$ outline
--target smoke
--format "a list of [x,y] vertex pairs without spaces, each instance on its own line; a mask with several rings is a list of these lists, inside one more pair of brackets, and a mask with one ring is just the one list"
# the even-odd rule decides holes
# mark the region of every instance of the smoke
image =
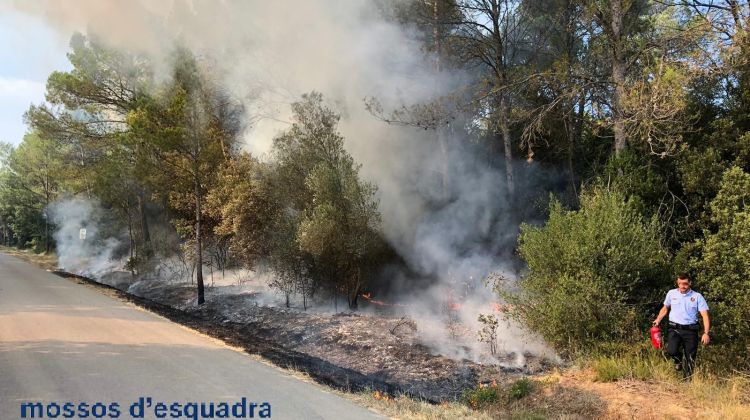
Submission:
[[[474,328],[479,308],[488,308],[497,299],[481,282],[492,271],[514,271],[511,260],[519,218],[508,198],[503,169],[478,156],[477,147],[466,142],[458,123],[439,132],[385,124],[372,116],[363,106],[364,97],[375,97],[388,109],[428,101],[465,85],[472,76],[457,70],[435,72],[433,59],[425,54],[413,31],[384,18],[381,10],[370,0],[332,1],[319,0],[270,2],[250,1],[153,1],[53,0],[29,2],[19,0],[12,4],[19,10],[42,18],[67,38],[75,31],[87,31],[113,46],[148,55],[164,67],[156,69],[160,78],[168,77],[169,56],[176,44],[186,46],[209,61],[220,82],[244,103],[250,125],[244,136],[245,148],[260,156],[268,151],[275,135],[288,127],[291,118],[289,105],[306,92],[317,90],[342,114],[340,129],[351,155],[362,165],[361,176],[377,184],[386,238],[405,260],[409,270],[390,271],[391,295],[409,307],[409,314],[423,321],[425,338],[442,352],[450,352],[444,331],[429,324],[442,316],[437,309],[448,300],[461,300],[460,318]],[[118,243],[103,241],[106,247],[92,247],[78,239],[79,230],[95,209],[78,200],[56,206],[61,265],[95,273],[114,268],[109,258]],[[501,333],[504,345],[519,353],[532,347],[517,326],[506,326]],[[557,176],[533,167],[519,165],[517,169],[518,191],[531,186],[541,178]],[[464,284],[470,285],[468,295],[452,296]],[[423,285],[428,278],[430,285],[417,294],[415,284]],[[90,224],[90,235],[96,239],[96,229]]]
[[122,264],[117,255],[118,250],[122,244],[117,233],[104,231],[101,227],[112,226],[111,222],[107,219],[107,212],[101,209],[96,201],[80,198],[67,198],[51,204],[48,209],[51,219],[57,228],[54,234],[59,267],[65,271],[93,278],[98,278],[121,268]]
[[[445,293],[444,288],[432,287],[421,305],[414,302],[407,306],[406,313],[417,323],[419,339],[435,353],[443,355],[459,360],[470,360],[478,363],[499,364],[509,367],[519,367],[528,366],[527,356],[531,355],[548,361],[559,362],[559,358],[541,337],[526,330],[505,313],[499,311],[503,307],[497,304],[492,296],[487,296],[482,289],[476,293],[467,296],[455,307],[445,304],[435,306],[434,302],[445,302],[443,294],[435,294],[440,290]],[[480,314],[496,318],[498,322],[496,333],[497,337],[493,339],[497,349],[496,354],[492,353],[489,341],[480,341],[478,332],[485,326],[479,319]]]

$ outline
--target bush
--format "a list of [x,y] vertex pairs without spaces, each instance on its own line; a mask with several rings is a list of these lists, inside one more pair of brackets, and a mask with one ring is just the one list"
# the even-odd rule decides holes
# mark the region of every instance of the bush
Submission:
[[461,398],[461,402],[474,409],[488,408],[488,406],[498,402],[510,404],[523,398],[531,393],[534,387],[534,383],[527,378],[522,378],[509,385],[500,386],[494,383],[491,385],[483,385],[481,384],[474,388],[465,390]]
[[474,409],[478,409],[499,401],[500,389],[496,386],[486,386],[480,385],[475,388],[465,390],[462,396],[461,401],[465,404]]
[[522,378],[512,384],[508,392],[508,398],[509,402],[519,400],[527,395],[532,391],[533,387],[533,383],[527,378]]
[[504,298],[516,305],[515,316],[539,334],[564,355],[596,349],[599,343],[632,337],[636,331],[646,325],[669,285],[668,256],[660,242],[656,220],[644,221],[634,204],[625,199],[621,193],[601,188],[597,188],[581,193],[581,209],[576,211],[566,210],[554,199],[550,205],[550,218],[542,228],[522,224],[518,250],[528,265],[528,270],[520,282],[520,290],[516,293],[501,292]]
[[710,205],[710,219],[714,227],[713,231],[705,231],[704,237],[698,244],[701,254],[690,261],[696,275],[696,288],[703,293],[709,303],[714,333],[717,342],[736,348],[739,353],[745,357],[745,369],[749,367],[748,348],[750,344],[750,301],[747,297],[750,292],[750,174],[743,172],[739,167],[733,167],[725,172],[722,179],[720,191]]

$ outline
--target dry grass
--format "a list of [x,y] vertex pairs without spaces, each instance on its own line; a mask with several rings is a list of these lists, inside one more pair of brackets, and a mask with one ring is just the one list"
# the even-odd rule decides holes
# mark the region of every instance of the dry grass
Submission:
[[651,352],[644,355],[631,355],[598,357],[583,363],[592,369],[595,374],[594,380],[601,382],[611,382],[624,379],[631,379],[647,381],[666,382],[676,382],[678,378],[673,371],[672,365],[664,358],[655,352]]
[[358,393],[345,395],[350,399],[359,404],[372,409],[377,412],[394,419],[413,420],[438,419],[492,419],[491,415],[486,412],[478,412],[471,409],[465,405],[455,402],[447,402],[442,404],[436,405],[403,396],[392,398],[375,391],[365,391]]
[[699,374],[689,383],[679,384],[678,389],[690,398],[695,400],[705,412],[705,417],[727,419],[750,419],[750,377],[738,374],[729,378],[720,378]]
[[29,249],[24,250],[20,250],[16,248],[3,246],[0,245],[0,252],[16,257],[25,261],[36,265],[44,269],[49,270],[57,269],[57,262],[58,264],[57,256],[53,251],[48,254],[38,254]]
[[641,357],[626,356],[618,358],[608,357],[590,360],[586,369],[571,369],[561,375],[562,381],[568,386],[575,386],[592,391],[608,402],[607,418],[637,418],[641,417],[672,418],[720,418],[743,419],[750,418],[750,377],[739,373],[723,378],[709,372],[699,370],[690,382],[683,381],[681,375],[673,371],[670,362],[664,360],[658,355]]
[[[528,380],[524,379],[495,386],[498,399],[486,403],[474,410],[461,402],[446,402],[436,405],[403,396],[392,398],[377,392],[362,392],[348,396],[356,402],[391,418],[409,420],[436,419],[545,419],[549,418],[586,419],[601,416],[606,406],[597,396],[592,393],[574,388],[562,387],[555,379],[543,378],[539,380]],[[530,390],[522,396],[516,392],[521,381],[531,384]]]
[[403,396],[392,398],[378,392],[364,392],[343,395],[388,417],[407,420],[414,419],[589,419],[661,418],[750,419],[750,378],[739,374],[727,379],[698,374],[691,383],[682,382],[674,375],[664,381],[629,379],[622,379],[612,382],[597,381],[597,373],[591,369],[570,368],[530,380],[533,386],[528,394],[516,400],[507,397],[515,382],[498,385],[496,400],[475,410],[462,403],[452,402],[435,405]]

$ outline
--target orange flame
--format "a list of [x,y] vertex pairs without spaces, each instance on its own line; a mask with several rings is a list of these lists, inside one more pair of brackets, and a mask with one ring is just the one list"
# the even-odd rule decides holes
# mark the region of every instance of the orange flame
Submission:
[[392,399],[391,398],[388,394],[380,392],[381,391],[376,391],[373,393],[373,397],[377,400],[389,401]]
[[361,297],[370,303],[377,305],[384,306],[391,306],[385,302],[373,299],[372,298],[372,293],[370,292],[365,292],[360,294]]
[[379,300],[373,299],[372,297],[372,293],[370,292],[364,292],[359,295],[369,303],[381,306],[407,306],[407,305],[395,303],[389,303]]

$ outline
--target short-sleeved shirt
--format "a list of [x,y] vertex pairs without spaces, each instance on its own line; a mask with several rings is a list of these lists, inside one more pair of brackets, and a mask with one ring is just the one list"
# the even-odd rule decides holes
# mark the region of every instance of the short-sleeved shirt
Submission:
[[700,293],[690,290],[684,294],[680,293],[679,289],[676,288],[669,291],[666,296],[664,303],[665,306],[670,307],[669,317],[669,321],[677,324],[688,325],[694,324],[698,322],[698,315],[700,311],[706,311],[709,309],[706,301]]

